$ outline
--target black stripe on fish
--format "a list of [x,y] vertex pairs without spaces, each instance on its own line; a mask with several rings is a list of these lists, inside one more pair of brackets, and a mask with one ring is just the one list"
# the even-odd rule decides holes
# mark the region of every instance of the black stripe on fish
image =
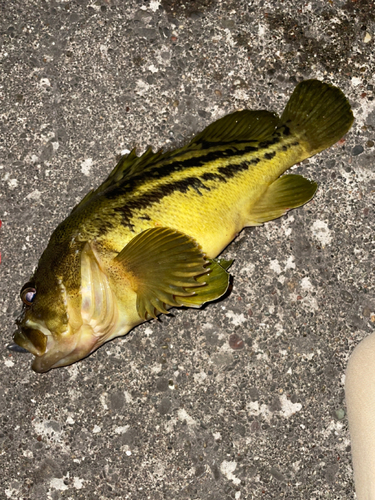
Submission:
[[226,183],[227,181],[227,179],[222,175],[215,173],[211,172],[207,172],[200,176],[201,179],[206,180],[218,180],[218,181]]
[[219,167],[217,171],[224,175],[225,175],[226,178],[231,178],[233,177],[240,172],[248,169],[250,164],[251,165],[255,165],[260,162],[260,158],[255,158],[247,162],[245,161],[239,164],[230,164],[224,167]]
[[162,185],[140,196],[136,197],[129,201],[123,206],[114,208],[114,211],[122,215],[122,224],[133,230],[134,226],[132,222],[134,216],[134,212],[148,208],[155,203],[157,203],[165,197],[171,195],[173,192],[178,191],[182,193],[187,193],[190,188],[194,189],[200,196],[204,196],[200,190],[201,189],[211,190],[208,186],[205,186],[199,178],[193,177],[188,177],[188,178]]
[[121,214],[123,224],[131,229],[135,228],[132,222],[134,216],[134,212],[148,208],[155,203],[157,203],[165,197],[170,195],[177,191],[183,193],[187,193],[191,187],[194,190],[201,196],[204,194],[200,191],[204,189],[210,191],[211,187],[205,185],[201,180],[217,180],[227,182],[227,179],[231,178],[240,172],[248,170],[249,166],[260,162],[260,158],[255,158],[248,162],[244,161],[238,164],[231,164],[224,167],[219,167],[217,171],[221,174],[211,173],[205,173],[199,177],[188,177],[184,179],[164,184],[157,187],[145,193],[126,202],[123,206],[114,208],[114,211]]
[[289,136],[291,134],[290,129],[287,125],[285,125],[280,128],[280,129],[283,135],[285,136]]
[[[230,145],[248,144],[252,142],[256,143],[257,145],[258,141],[245,140],[241,139],[243,140],[237,140],[221,141],[219,142],[202,140],[197,143],[202,145],[202,151],[206,149],[213,147],[217,148],[218,147],[226,147]],[[254,146],[254,150],[258,150],[257,146]]]
[[[214,181],[225,182],[260,162],[261,158],[257,157],[223,166],[209,165],[217,159],[225,157],[234,159],[243,157],[247,153],[254,153],[260,150],[274,146],[280,142],[280,133],[276,133],[270,140],[261,142],[258,147],[252,146],[246,146],[239,150],[235,148],[228,148],[209,152],[200,156],[187,158],[181,160],[177,159],[171,163],[155,165],[141,175],[130,178],[126,184],[105,195],[109,198],[115,198],[123,196],[130,198],[121,206],[114,207],[114,211],[121,214],[123,224],[133,229],[132,221],[136,211],[148,208],[176,191],[186,193],[191,189],[195,190],[198,195],[203,196],[202,190],[210,191],[212,187],[206,186],[205,181]],[[205,172],[200,175],[191,176],[183,179],[173,180],[174,173],[190,168],[195,168],[205,166],[213,171]],[[165,179],[165,183],[153,188],[137,197],[137,186],[142,185],[147,185],[147,181],[150,177],[154,179]],[[271,151],[264,154],[264,160],[270,160],[276,155],[277,151],[286,151],[290,146],[298,145],[298,141],[294,143],[280,146]]]
[[184,170],[190,168],[200,167],[208,164],[220,158],[233,158],[240,157],[249,153],[256,152],[260,149],[255,146],[245,146],[241,149],[231,148],[227,148],[223,150],[217,150],[206,153],[203,151],[201,156],[187,158],[179,160],[179,159],[172,163],[161,166],[157,166],[154,170],[161,175],[159,178],[167,177],[170,173]]
[[[295,142],[284,144],[283,144],[281,148],[277,150],[276,149],[276,154],[279,151],[286,151],[292,147],[299,146],[299,142],[297,141],[293,141]],[[265,156],[266,158],[266,155]]]
[[268,152],[264,154],[264,159],[269,160],[270,160],[276,155],[276,151],[272,151],[274,152]]
[[[248,153],[257,152],[260,148],[253,146],[246,146],[241,149],[231,148],[213,151],[203,154],[184,159],[177,159],[171,163],[161,164],[157,164],[144,171],[140,175],[135,175],[130,178],[126,179],[124,183],[119,185],[113,185],[105,194],[106,198],[110,199],[114,199],[120,196],[136,192],[138,186],[146,184],[151,177],[154,180],[168,179],[172,175],[177,172],[184,171],[185,169],[201,167],[211,163],[220,158],[239,158]],[[233,177],[232,173],[230,176]]]
[[276,133],[271,139],[264,141],[261,142],[260,141],[258,150],[261,149],[266,149],[280,142],[280,133]]

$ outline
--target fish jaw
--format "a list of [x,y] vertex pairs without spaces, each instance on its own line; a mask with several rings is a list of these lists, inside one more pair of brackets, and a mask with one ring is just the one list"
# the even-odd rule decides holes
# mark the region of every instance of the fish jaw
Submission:
[[[32,365],[32,369],[38,373],[44,373],[51,369],[70,365],[88,356],[106,342],[116,337],[124,335],[130,331],[134,325],[127,325],[126,321],[122,322],[120,320],[113,323],[112,328],[107,328],[105,332],[101,332],[97,325],[94,327],[87,324],[82,324],[78,331],[74,332],[68,331],[66,334],[55,339],[52,336],[48,337],[46,350],[44,354],[40,355],[35,355]],[[142,322],[141,318],[138,323]]]
[[55,367],[68,365],[84,357],[94,350],[97,340],[93,334],[92,329],[86,325],[81,325],[78,331],[74,331],[69,324],[67,331],[63,333],[55,334],[48,330],[45,325],[27,318],[15,333],[13,339],[16,344],[24,348],[35,356],[32,365],[32,369],[38,373],[43,373]]
[[48,338],[46,352],[40,356],[36,355],[31,367],[35,372],[40,373],[46,372],[53,368],[55,368],[69,365],[87,356],[101,344],[98,339],[94,334],[92,328],[88,325],[82,325],[78,332],[72,333],[68,331],[65,335],[61,336],[56,340],[52,336]]
[[67,334],[57,340],[50,336],[47,341],[47,348],[45,353],[40,356],[36,355],[32,364],[32,369],[38,373],[44,373],[55,367],[68,365],[79,359],[75,354],[79,348],[78,335],[71,335]]
[[[67,333],[58,336],[59,340],[57,341],[50,331],[46,330],[45,326],[43,326],[35,322],[25,321],[15,333],[13,339],[16,344],[24,348],[35,356],[32,366],[33,370],[39,373],[45,372],[54,367],[60,361],[64,361],[64,364],[70,364],[69,360],[77,349],[78,340],[78,336]],[[32,327],[27,324],[32,324]]]

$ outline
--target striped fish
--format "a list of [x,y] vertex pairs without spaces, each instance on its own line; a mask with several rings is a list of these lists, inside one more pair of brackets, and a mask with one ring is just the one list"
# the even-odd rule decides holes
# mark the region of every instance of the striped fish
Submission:
[[13,342],[35,355],[32,369],[39,372],[70,364],[85,357],[108,340],[125,334],[135,326],[175,306],[198,307],[223,295],[228,287],[230,262],[215,259],[245,226],[255,226],[284,215],[288,209],[301,206],[312,198],[317,188],[317,184],[299,175],[281,175],[294,164],[323,150],[338,141],[351,127],[353,116],[348,101],[338,88],[310,79],[299,84],[294,91],[281,117],[266,111],[239,111],[219,119],[193,138],[189,144],[174,151],[153,153],[150,148],[139,158],[134,150],[121,160],[103,184],[84,198],[55,230],[32,278],[21,290],[21,297],[24,304]]

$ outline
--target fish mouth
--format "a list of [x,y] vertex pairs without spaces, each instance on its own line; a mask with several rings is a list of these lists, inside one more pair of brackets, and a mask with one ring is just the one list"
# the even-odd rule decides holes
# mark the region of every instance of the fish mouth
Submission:
[[104,339],[96,336],[89,325],[82,325],[76,332],[70,327],[61,335],[57,339],[53,333],[48,335],[42,332],[38,329],[25,326],[20,327],[15,333],[13,339],[14,343],[29,352],[35,356],[32,363],[32,370],[38,373],[43,373],[55,368],[66,366],[86,357],[90,354],[103,343]]
[[76,345],[76,339],[73,337],[68,337],[65,341],[62,346],[59,347],[59,343],[54,341],[53,336],[44,334],[39,329],[22,326],[14,333],[13,339],[14,344],[29,352],[35,356],[35,357],[32,363],[32,368],[35,372],[40,373],[46,372],[55,367],[56,366],[62,366],[66,364],[70,364],[66,359],[71,359],[72,351],[74,352]]
[[24,327],[15,332],[13,338],[14,343],[36,356],[42,356],[46,352],[47,344],[47,336],[39,330],[32,328]]
[[59,346],[59,343],[54,341],[53,336],[48,336],[35,329],[23,327],[14,333],[13,339],[15,348],[19,346],[24,352],[29,352],[35,356],[32,365],[32,369],[38,373],[43,373],[48,371],[53,368],[70,364],[76,361],[76,339],[71,337],[66,339],[63,345]]
[[86,357],[103,343],[93,335],[92,328],[87,325],[83,325],[74,335],[65,335],[63,340],[55,341],[52,337],[48,339],[48,344],[46,352],[42,355],[37,355],[33,361],[32,368],[36,373],[43,373],[48,371],[51,369],[70,365]]

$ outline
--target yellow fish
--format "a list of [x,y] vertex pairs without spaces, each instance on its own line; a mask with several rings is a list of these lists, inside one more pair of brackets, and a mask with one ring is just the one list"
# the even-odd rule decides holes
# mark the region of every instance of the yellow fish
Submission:
[[139,158],[134,151],[122,159],[100,187],[88,193],[54,232],[33,276],[20,292],[24,304],[14,337],[15,343],[35,355],[32,367],[37,373],[70,364],[87,356],[109,339],[124,335],[135,326],[176,306],[198,307],[223,295],[228,288],[230,262],[215,259],[245,226],[255,226],[283,215],[289,209],[301,206],[312,198],[318,185],[299,175],[281,175],[293,165],[331,146],[343,136],[352,125],[353,117],[348,101],[339,88],[314,80],[308,80],[297,85],[281,117],[266,111],[238,111],[219,119],[193,138],[189,144],[174,151],[153,153],[150,148]]

